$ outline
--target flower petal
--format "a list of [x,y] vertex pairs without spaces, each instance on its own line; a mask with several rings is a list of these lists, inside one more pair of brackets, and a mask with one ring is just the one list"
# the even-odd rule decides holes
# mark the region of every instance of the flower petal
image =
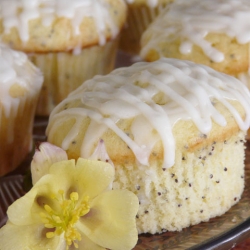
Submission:
[[102,162],[79,159],[75,167],[75,160],[68,160],[54,163],[49,169],[49,173],[41,178],[26,195],[16,201],[9,207],[8,212],[9,219],[13,224],[20,225],[26,225],[41,221],[40,214],[43,210],[45,203],[55,209],[51,196],[57,194],[59,190],[63,190],[66,196],[67,195],[74,191],[78,192],[79,196],[79,203],[86,195],[90,197],[90,200],[106,189],[109,184],[113,179],[114,173],[114,169],[110,164]]
[[[32,245],[35,245],[34,236],[42,245],[44,250],[44,243],[40,240],[42,230],[46,230],[42,223],[41,212],[44,212],[44,205],[46,204],[58,211],[59,207],[59,203],[52,199],[59,191],[63,190],[66,197],[76,189],[79,195],[79,203],[85,196],[89,196],[91,202],[97,211],[101,210],[104,206],[104,212],[100,212],[105,214],[108,212],[108,208],[101,202],[109,202],[108,196],[103,196],[104,198],[95,199],[99,194],[105,191],[114,178],[114,168],[109,164],[104,162],[79,159],[75,166],[75,160],[71,160],[56,162],[48,169],[48,173],[40,178],[29,192],[10,206],[8,210],[8,215],[9,219],[8,223],[1,232],[1,235],[8,235],[8,230],[9,230],[15,233],[11,235],[16,235],[18,230],[22,231],[21,238],[31,234],[30,229],[37,230],[30,241]],[[85,240],[87,246],[91,246],[91,249],[104,249],[101,247],[95,246],[95,242]],[[19,243],[20,240],[18,235],[16,242],[22,246],[29,243],[27,238],[24,239],[23,245]],[[107,229],[108,227],[104,222],[102,228]],[[40,248],[32,246],[30,249],[40,249]],[[101,233],[97,231],[97,235],[101,235]],[[55,246],[49,249],[57,249]],[[107,243],[105,239],[103,243]],[[103,234],[106,238],[106,233]],[[45,240],[48,240],[45,236]],[[82,246],[83,242],[80,243]]]
[[[68,189],[78,192],[80,198],[84,198],[86,195],[90,197],[90,201],[94,197],[95,197],[99,194],[107,189],[109,185],[113,180],[114,176],[114,168],[108,163],[103,162],[99,161],[87,160],[80,157],[77,161],[76,167],[73,169],[69,167],[65,166],[56,166],[61,164],[56,162],[50,169],[51,174],[55,175],[55,178],[64,178],[65,182],[69,182],[69,178],[72,186]],[[67,170],[68,174],[64,175]]]
[[105,162],[109,162],[113,167],[114,165],[107,152],[106,149],[104,141],[101,138],[98,143],[96,148],[93,153],[88,159],[95,160],[99,160],[100,162],[100,160]]
[[59,162],[52,165],[58,165],[55,167],[59,170],[57,175],[48,174],[42,177],[33,187],[29,192],[22,197],[16,201],[9,207],[7,212],[9,219],[13,224],[20,225],[27,225],[40,222],[41,220],[40,213],[44,211],[44,206],[45,204],[49,205],[54,208],[53,200],[51,200],[51,196],[57,194],[59,190],[63,190],[66,194],[72,185],[74,179],[70,178],[73,174],[75,167],[75,160],[68,160],[66,161]]
[[42,250],[47,249],[60,250],[65,249],[66,245],[63,236],[58,236],[51,239],[46,238],[46,233],[43,226],[35,224],[27,226],[17,226],[10,223],[8,223],[0,229],[0,249],[3,250],[11,249],[12,250],[31,249]]
[[20,225],[29,225],[35,223],[39,223],[41,220],[39,213],[43,211],[43,207],[41,203],[39,206],[39,198],[41,201],[41,198],[46,199],[46,197],[50,198],[50,195],[53,191],[53,180],[51,175],[47,175],[40,179],[40,180],[31,190],[22,197],[14,202],[8,209],[7,212],[8,218],[13,224]]
[[31,169],[33,186],[41,177],[49,172],[49,169],[53,163],[65,160],[69,159],[68,158],[66,152],[62,149],[58,147],[47,142],[44,142],[39,146],[39,150],[36,150],[33,159],[31,163]]
[[87,237],[85,235],[81,235],[82,239],[81,241],[77,242],[78,244],[78,248],[74,247],[74,245],[71,245],[69,249],[70,250],[80,250],[78,249],[83,250],[104,250],[106,249],[102,247],[97,245],[97,244],[92,241]]
[[108,191],[96,197],[91,204],[91,209],[89,213],[81,218],[77,225],[78,228],[92,240],[97,243],[97,244],[107,248],[125,250],[133,248],[137,242],[138,238],[138,233],[136,227],[135,217],[138,210],[139,204],[138,199],[135,194],[127,190],[111,190],[113,191]]
[[35,198],[37,194],[36,190],[32,189],[32,190],[22,197],[14,202],[12,205],[10,205],[7,211],[8,219],[13,223],[17,225],[28,225],[34,223],[34,222],[31,216],[31,209],[33,205]]

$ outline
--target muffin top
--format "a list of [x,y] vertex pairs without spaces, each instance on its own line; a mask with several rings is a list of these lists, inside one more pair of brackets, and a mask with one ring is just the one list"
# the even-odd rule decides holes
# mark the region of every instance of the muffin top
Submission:
[[158,4],[162,4],[171,2],[174,0],[125,0],[128,4],[137,6],[137,5],[141,6],[139,5],[144,5],[144,6],[146,5],[153,8],[154,6],[155,8]]
[[51,113],[47,130],[48,141],[61,146],[67,151],[72,145],[72,153],[80,150],[79,154],[83,157],[89,157],[100,139],[104,140],[109,155],[112,160],[118,159],[117,155],[133,154],[141,164],[148,165],[150,157],[161,150],[154,150],[157,145],[162,149],[162,159],[164,167],[170,167],[174,164],[175,154],[175,145],[181,143],[183,148],[188,141],[195,146],[204,138],[208,138],[213,127],[215,137],[222,136],[225,127],[230,127],[231,134],[236,129],[248,130],[250,120],[250,94],[246,87],[235,78],[218,72],[205,66],[186,61],[163,58],[157,61],[150,63],[143,62],[134,64],[130,67],[117,69],[105,76],[96,76],[92,79],[85,82],[54,109]]
[[[220,63],[224,61],[227,53],[232,60],[239,52],[239,57],[241,52],[237,50],[236,44],[242,45],[244,44],[248,45],[250,38],[250,2],[247,0],[207,0],[203,1],[197,0],[177,0],[158,17],[144,33],[141,40],[142,46],[141,55],[144,59],[151,50],[155,50],[160,56],[164,56],[164,49],[175,50],[174,46],[170,48],[167,46],[174,43],[178,45],[177,51],[167,55],[170,57],[182,57],[175,54],[179,53],[186,56],[190,55],[190,59],[192,60],[193,50],[200,50],[211,62]],[[234,67],[241,67],[234,64]],[[243,54],[248,54],[244,50]],[[165,46],[161,44],[165,43]]]
[[12,48],[29,52],[38,52],[78,50],[84,47],[95,45],[104,45],[106,41],[116,37],[125,21],[126,15],[126,6],[123,0],[33,0],[2,0],[0,3],[0,32],[2,41],[9,44]]
[[28,59],[24,53],[12,50],[5,45],[0,44],[0,108],[3,108],[6,117],[8,116],[11,108],[15,108],[19,103],[22,98],[26,98],[28,95],[32,95],[37,94],[40,90],[43,81],[43,77],[39,69],[34,66]]

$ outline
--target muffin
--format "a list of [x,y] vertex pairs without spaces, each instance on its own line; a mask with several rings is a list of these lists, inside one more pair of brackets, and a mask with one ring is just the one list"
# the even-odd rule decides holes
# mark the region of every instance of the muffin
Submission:
[[138,196],[140,203],[139,211],[137,215],[137,226],[139,233],[160,233],[164,231],[178,231],[184,228],[223,214],[240,199],[244,186],[244,162],[245,154],[244,147],[245,135],[250,123],[250,94],[246,87],[236,78],[223,74],[203,65],[199,65],[192,62],[163,58],[157,61],[149,63],[145,62],[136,63],[130,67],[117,69],[105,76],[96,76],[92,79],[85,82],[54,109],[50,116],[47,131],[48,141],[66,150],[68,157],[76,159],[80,157],[89,158],[98,150],[99,141],[104,142],[107,156],[113,162],[115,169],[114,189],[127,189],[133,192]]
[[42,0],[26,1],[14,0],[10,2],[6,0],[0,2],[0,33],[2,42],[9,44],[12,48],[27,53],[34,64],[38,66],[44,74],[44,82],[38,104],[36,114],[45,116],[49,114],[55,105],[65,98],[70,92],[78,87],[85,80],[91,78],[96,74],[105,74],[113,70],[120,30],[124,24],[126,17],[126,4],[121,0],[110,0],[80,1],[76,0],[66,1],[61,1],[57,0],[47,1]]
[[140,51],[140,39],[142,34],[146,29],[149,25],[168,4],[175,0],[126,0],[128,7],[128,15],[125,27],[124,28],[121,33],[121,36],[119,48],[123,51],[130,54],[134,55],[138,55]]
[[219,1],[215,0],[210,1],[190,0],[176,0],[168,9],[164,10],[144,33],[141,40],[141,44],[142,48],[140,54],[143,59],[147,61],[152,61],[157,60],[161,57],[166,57],[192,61],[209,66],[218,71],[234,76],[240,76],[243,78],[242,74],[248,73],[249,65],[249,43],[250,39],[249,32],[249,23],[246,18],[250,15],[250,2],[246,0],[223,0]]
[[0,44],[0,149],[0,176],[1,176],[15,169],[25,158],[32,149],[32,133],[35,110],[43,80],[42,74],[28,59],[24,53],[12,50],[6,46]]

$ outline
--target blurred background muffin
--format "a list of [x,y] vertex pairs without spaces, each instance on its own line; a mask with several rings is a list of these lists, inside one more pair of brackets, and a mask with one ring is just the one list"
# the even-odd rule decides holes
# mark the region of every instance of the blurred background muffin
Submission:
[[[179,231],[183,228],[193,225],[224,213],[240,199],[244,186],[245,135],[250,123],[250,94],[246,87],[236,78],[223,74],[203,65],[197,65],[193,62],[162,58],[152,63],[143,62],[135,64],[130,67],[117,69],[105,76],[97,76],[85,82],[54,109],[50,116],[47,131],[48,141],[66,150],[69,158],[91,158],[95,152],[100,152],[106,162],[111,159],[115,168],[114,189],[128,189],[136,194],[140,202],[139,211],[137,215],[137,228],[139,233],[160,233],[166,231]],[[101,141],[104,146],[100,147]]]
[[[249,65],[250,57],[250,1],[246,0],[213,0],[209,1],[203,0],[176,0],[169,8],[163,11],[161,15],[157,17],[144,33],[141,40],[141,48],[140,56],[147,61],[153,61],[163,57],[176,58],[184,60],[189,60],[209,66],[218,71],[234,76],[239,79],[250,89]],[[247,136],[250,139],[250,130]]]
[[138,55],[140,51],[140,39],[142,34],[148,26],[158,15],[168,4],[175,0],[126,0],[128,7],[128,15],[125,27],[124,28],[121,33],[121,36],[119,48],[123,51],[134,55]]
[[209,1],[203,0],[176,0],[168,9],[164,10],[144,33],[141,40],[141,44],[142,48],[140,54],[143,59],[149,61],[153,61],[163,57],[175,58],[192,61],[203,64],[230,75],[238,77],[243,74],[248,74],[249,64],[250,21],[250,2],[247,0],[213,0]]
[[39,101],[36,114],[41,115],[49,115],[54,106],[62,100],[73,90],[80,85],[83,81],[92,77],[96,74],[105,74],[109,72],[113,69],[120,30],[124,24],[126,16],[126,6],[123,0],[94,0],[96,1],[84,0],[80,1],[76,0],[53,0],[49,1],[41,0],[32,0],[24,1],[14,0],[10,1],[4,0],[0,2],[0,29],[1,41],[8,44],[14,49],[22,51],[28,54],[33,63],[39,67],[44,74],[44,82]]
[[39,69],[32,64],[24,53],[11,50],[6,45],[0,45],[0,150],[0,176],[1,176],[15,169],[25,158],[32,149],[32,133],[34,116],[40,90],[42,85],[43,79],[42,75]]

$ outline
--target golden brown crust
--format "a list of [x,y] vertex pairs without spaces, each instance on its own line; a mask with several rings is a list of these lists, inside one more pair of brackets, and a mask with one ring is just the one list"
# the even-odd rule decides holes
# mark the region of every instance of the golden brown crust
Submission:
[[[93,18],[89,17],[85,17],[82,22],[80,26],[80,36],[75,36],[74,30],[71,23],[71,19],[61,17],[60,18],[56,18],[50,26],[43,26],[41,18],[34,19],[29,22],[29,40],[26,42],[22,42],[19,35],[17,28],[12,28],[8,34],[3,34],[4,31],[3,26],[3,20],[0,19],[0,34],[2,34],[2,41],[10,45],[14,49],[23,51],[29,53],[35,52],[40,53],[54,52],[69,51],[79,46],[83,48],[99,44],[99,36]],[[125,4],[123,1],[111,0],[106,0],[109,7],[110,16],[118,29],[122,29],[126,19],[126,11],[127,9]],[[106,27],[105,34],[106,40],[112,39],[112,34],[110,29]]]
[[[149,4],[148,5],[148,0],[133,0],[133,2],[127,4],[132,7],[136,7],[141,6],[139,7],[144,6],[148,6]],[[167,4],[172,2],[175,0],[158,0],[157,3],[157,5]]]
[[[202,148],[204,148],[214,143],[227,141],[231,136],[238,133],[240,129],[234,118],[229,110],[219,102],[215,102],[214,104],[217,110],[224,116],[227,121],[227,125],[223,127],[213,122],[212,125],[212,129],[208,135],[202,134],[191,120],[181,120],[177,122],[173,128],[173,132],[176,143],[176,147],[182,152],[193,152]],[[125,164],[128,162],[136,163],[136,158],[132,151],[122,139],[115,134],[112,130],[108,129],[102,136],[109,156],[114,163]],[[48,141],[56,145],[61,146],[63,140],[75,123],[75,117],[62,117],[57,119],[58,124],[59,124],[54,134],[48,134]],[[86,130],[89,125],[90,118],[85,118],[82,123],[77,140],[71,143],[67,152],[69,158],[78,158],[80,154],[80,149],[84,136]],[[164,156],[162,143],[158,142],[155,146],[150,156],[150,162],[158,161],[162,161]],[[121,129],[124,131],[130,136],[130,127],[133,119],[128,120],[120,120],[117,125]],[[238,101],[231,101],[230,102],[238,111],[243,118],[245,115],[245,111]],[[90,151],[93,152],[98,142],[96,143]],[[79,105],[76,103],[71,103],[71,107]],[[53,127],[53,124],[49,125]]]

